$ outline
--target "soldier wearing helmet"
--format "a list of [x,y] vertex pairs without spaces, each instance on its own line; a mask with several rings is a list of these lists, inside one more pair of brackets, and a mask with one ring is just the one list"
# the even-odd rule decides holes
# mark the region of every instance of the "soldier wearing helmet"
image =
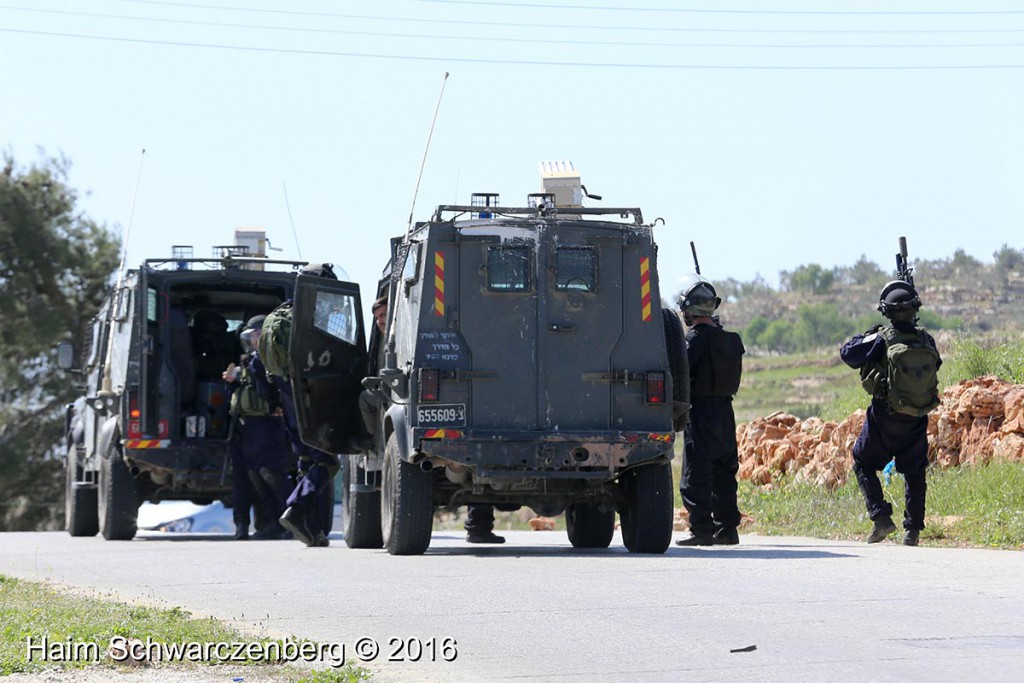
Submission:
[[738,528],[740,517],[737,502],[738,451],[732,398],[738,390],[742,369],[743,344],[738,334],[724,330],[714,315],[722,301],[710,282],[701,277],[685,288],[678,301],[687,328],[686,341],[691,383],[691,407],[686,429],[686,454],[680,487],[683,502],[689,514],[691,536],[675,541],[680,546],[734,545],[739,543]]
[[928,464],[927,413],[938,404],[936,371],[942,362],[932,336],[916,325],[918,311],[922,304],[915,287],[908,281],[894,280],[885,285],[879,296],[878,310],[891,325],[875,325],[862,334],[855,335],[841,347],[840,356],[847,365],[861,371],[862,387],[872,396],[862,430],[852,449],[853,467],[873,528],[867,539],[868,544],[880,542],[897,529],[892,519],[893,508],[885,498],[877,473],[895,458],[895,468],[905,478],[904,545],[918,545],[921,531],[924,527],[926,487],[925,471]]
[[284,502],[290,490],[288,479],[289,450],[279,409],[259,393],[252,369],[257,342],[266,316],[258,315],[249,319],[238,332],[243,353],[238,366],[232,363],[223,374],[223,379],[234,385],[230,403],[230,412],[234,421],[231,441],[233,509],[236,541],[249,539],[250,509],[254,503],[259,507],[257,539],[282,539],[287,533],[277,520],[285,508]]

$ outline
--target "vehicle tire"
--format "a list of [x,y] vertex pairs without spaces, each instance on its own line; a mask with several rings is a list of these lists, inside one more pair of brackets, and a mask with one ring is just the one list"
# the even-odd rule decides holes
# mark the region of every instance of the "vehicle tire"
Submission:
[[657,462],[640,466],[623,473],[619,482],[626,501],[620,511],[621,530],[624,544],[630,552],[660,554],[666,551],[670,543],[673,530],[673,494],[671,469],[668,463]]
[[111,445],[110,454],[100,459],[100,465],[98,491],[98,511],[99,531],[106,540],[131,540],[137,532],[138,501],[135,482],[117,447]]
[[[662,309],[667,351],[673,389],[672,401],[678,403],[690,404],[690,371],[683,327],[678,315],[672,309]],[[675,424],[675,431],[682,431],[683,424]]]
[[615,508],[609,504],[590,502],[570,504],[565,511],[566,530],[571,544],[576,548],[608,548],[614,534]]
[[419,467],[401,459],[396,435],[392,434],[387,441],[384,456],[381,498],[381,523],[383,544],[391,555],[411,555],[424,553],[430,543],[433,521],[432,479],[430,474]]
[[77,456],[73,445],[67,456],[65,467],[66,480],[65,495],[65,519],[67,532],[73,537],[89,537],[94,536],[98,533],[99,527],[97,508],[97,489],[95,485],[78,482],[82,474],[82,467],[77,464]]
[[327,490],[320,495],[317,502],[318,506],[317,514],[319,518],[320,526],[325,535],[329,536],[333,527],[334,509],[334,479],[330,478]]
[[355,461],[362,456],[343,456],[348,458],[344,466],[343,485],[344,527],[346,546],[356,549],[378,549],[383,547],[383,541],[381,521],[381,494],[380,490],[369,492],[352,492],[351,485],[363,480],[364,470]]

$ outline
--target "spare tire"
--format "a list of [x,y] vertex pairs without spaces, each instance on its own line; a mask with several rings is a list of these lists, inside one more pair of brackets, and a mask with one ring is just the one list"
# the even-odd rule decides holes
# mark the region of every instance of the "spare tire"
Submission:
[[[671,309],[662,309],[668,359],[672,380],[672,399],[674,403],[682,403],[688,406],[690,402],[690,371],[682,322],[676,312]],[[686,420],[686,411],[673,410],[675,431],[682,431]]]

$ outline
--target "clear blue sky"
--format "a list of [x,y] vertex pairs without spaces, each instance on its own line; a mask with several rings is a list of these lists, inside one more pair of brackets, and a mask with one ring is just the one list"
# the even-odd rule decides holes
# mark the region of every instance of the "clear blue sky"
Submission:
[[195,244],[197,255],[232,239],[234,227],[264,227],[283,258],[299,257],[285,202],[285,183],[303,259],[338,262],[365,288],[373,284],[387,256],[388,238],[404,231],[424,147],[445,71],[450,71],[414,215],[423,220],[438,203],[467,202],[472,191],[500,192],[504,204],[521,205],[539,186],[538,161],[571,159],[604,205],[640,206],[646,219],[665,218],[657,229],[663,297],[692,266],[687,242],[696,240],[706,276],[777,281],[778,271],[813,262],[829,266],[853,263],[862,253],[889,270],[901,233],[909,238],[912,257],[939,258],[961,248],[987,262],[1003,243],[1024,248],[1024,4],[1007,0],[758,0],[548,0],[498,2],[438,0],[351,1],[343,0],[2,0],[0,8],[0,144],[24,166],[38,159],[37,147],[72,160],[71,181],[88,216],[122,230],[127,225],[141,149],[146,148],[128,252],[129,264],[169,253],[171,244]]

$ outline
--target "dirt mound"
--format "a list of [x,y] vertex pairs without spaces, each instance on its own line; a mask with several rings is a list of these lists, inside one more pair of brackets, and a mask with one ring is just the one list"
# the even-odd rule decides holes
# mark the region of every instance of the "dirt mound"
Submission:
[[[796,480],[806,480],[833,489],[845,483],[852,466],[851,449],[863,425],[866,411],[861,408],[839,423],[823,421],[816,417],[803,420],[782,411],[757,419],[736,428],[740,460],[739,477],[767,486],[781,474],[792,474]],[[962,464],[983,463],[993,458],[1024,460],[1024,385],[1014,384],[987,375],[948,387],[943,391],[940,406],[928,416],[929,458],[937,466],[947,468]]]

